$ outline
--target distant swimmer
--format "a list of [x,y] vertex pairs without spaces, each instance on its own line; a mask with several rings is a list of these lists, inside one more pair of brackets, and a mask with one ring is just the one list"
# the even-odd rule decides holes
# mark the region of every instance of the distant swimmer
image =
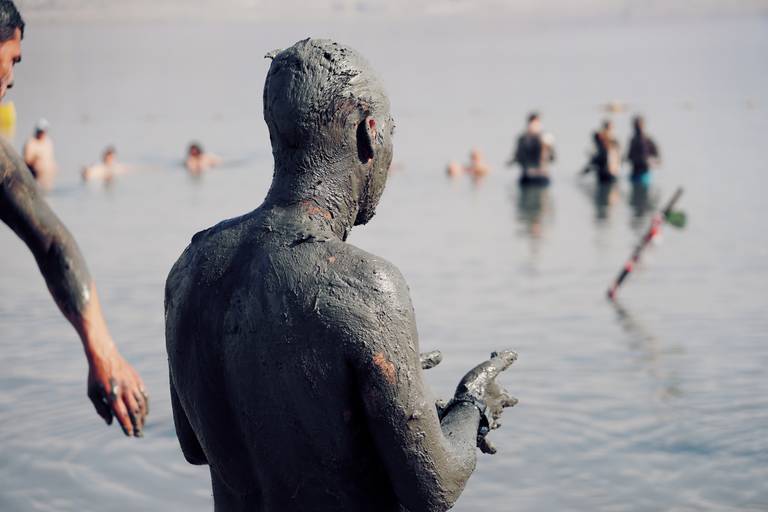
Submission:
[[464,173],[464,169],[462,165],[455,161],[450,161],[446,168],[446,172],[447,176],[452,177],[456,177],[460,176]]
[[596,172],[598,183],[611,183],[615,181],[619,174],[621,161],[619,144],[613,133],[613,126],[611,120],[605,120],[602,125],[601,129],[593,134],[593,141],[595,145],[594,153],[585,169],[584,168],[583,175],[592,171]]
[[475,178],[481,178],[490,173],[490,167],[481,151],[476,148],[473,148],[470,153],[470,162],[464,169],[466,173]]
[[26,141],[23,151],[23,158],[29,169],[41,188],[46,192],[52,189],[55,176],[58,170],[54,155],[53,143],[49,134],[49,124],[45,119],[41,119],[35,126],[34,134]]
[[192,175],[197,175],[211,168],[221,164],[221,158],[214,154],[205,152],[200,144],[196,142],[192,142],[188,147],[187,154],[185,161],[185,167]]
[[555,160],[554,137],[550,134],[542,134],[540,115],[534,111],[528,117],[526,129],[517,139],[517,145],[513,156],[508,163],[510,165],[519,164],[521,168],[521,174],[519,180],[520,185],[547,185],[550,181],[548,168],[549,164]]
[[84,168],[82,172],[82,177],[83,181],[87,181],[102,180],[106,182],[112,181],[116,176],[127,172],[128,166],[117,162],[116,149],[112,146],[108,146],[103,152],[101,162],[95,163]]
[[[84,259],[73,237],[44,200],[24,161],[4,139],[0,138],[0,219],[18,235],[31,251],[46,282],[49,291],[62,313],[79,335],[88,362],[87,393],[98,414],[109,424],[116,418],[127,436],[141,436],[148,409],[148,397],[141,379],[135,370],[121,355],[112,338],[102,312],[95,284],[89,273]],[[8,0],[0,0],[0,100],[14,81],[13,66],[21,60],[21,43],[25,24],[14,4]],[[37,357],[37,348],[28,343],[30,357]],[[6,292],[13,295],[12,290]]]
[[632,167],[630,178],[633,184],[650,185],[651,177],[650,169],[658,165],[660,157],[658,148],[654,141],[645,132],[645,123],[643,117],[637,115],[633,120],[633,124],[634,132],[629,144],[626,160],[629,161]]

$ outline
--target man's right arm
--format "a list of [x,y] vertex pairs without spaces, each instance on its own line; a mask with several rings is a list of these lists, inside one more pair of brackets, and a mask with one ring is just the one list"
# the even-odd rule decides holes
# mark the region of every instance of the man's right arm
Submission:
[[448,510],[458,498],[475,467],[477,438],[480,415],[478,408],[469,403],[457,403],[439,420],[433,398],[423,382],[415,320],[406,284],[396,268],[380,260],[365,263],[366,269],[358,272],[352,296],[345,297],[344,302],[331,302],[330,308],[320,308],[330,313],[331,324],[351,349],[350,360],[360,386],[359,392],[364,404],[368,426],[400,503],[410,510],[437,511]]
[[109,424],[115,415],[126,434],[140,436],[148,409],[148,399],[141,379],[133,368],[122,357],[113,341],[103,316],[95,286],[74,238],[46,203],[25,164],[7,141],[0,137],[0,217],[26,244],[34,256],[51,294],[63,314],[79,334],[89,363],[88,394],[98,413]]

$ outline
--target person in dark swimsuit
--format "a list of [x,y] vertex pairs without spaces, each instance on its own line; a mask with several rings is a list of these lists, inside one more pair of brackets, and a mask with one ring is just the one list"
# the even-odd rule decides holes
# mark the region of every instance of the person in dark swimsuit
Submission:
[[547,133],[542,136],[540,115],[534,111],[528,117],[526,129],[518,138],[514,154],[508,165],[519,164],[521,171],[519,182],[521,186],[534,185],[547,186],[550,180],[547,165],[555,159],[554,149],[551,138]]
[[626,160],[629,161],[632,167],[630,179],[633,184],[637,184],[648,186],[651,178],[650,169],[655,167],[660,157],[658,148],[654,140],[645,133],[645,123],[643,117],[637,115],[633,120],[633,126],[634,132],[629,144]]

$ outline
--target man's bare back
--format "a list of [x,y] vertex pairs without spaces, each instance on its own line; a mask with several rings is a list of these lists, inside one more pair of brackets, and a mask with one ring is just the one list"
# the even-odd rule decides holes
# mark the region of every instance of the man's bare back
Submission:
[[166,334],[175,425],[183,452],[190,463],[210,465],[217,510],[414,510],[447,510],[458,497],[475,465],[476,449],[490,426],[485,410],[495,418],[515,401],[495,385],[494,378],[514,361],[514,354],[505,352],[471,370],[460,383],[454,400],[440,412],[423,381],[415,320],[406,283],[393,265],[344,241],[352,227],[370,220],[384,187],[391,158],[392,121],[385,95],[364,61],[354,51],[329,41],[305,40],[275,56],[265,87],[265,118],[269,125],[276,168],[272,186],[262,207],[197,234],[172,269],[166,285]]

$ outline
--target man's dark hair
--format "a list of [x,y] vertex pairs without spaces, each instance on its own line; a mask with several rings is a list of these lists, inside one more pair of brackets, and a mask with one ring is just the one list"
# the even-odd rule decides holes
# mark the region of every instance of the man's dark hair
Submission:
[[11,0],[0,0],[0,42],[4,42],[13,38],[14,36],[15,29],[20,29],[22,39],[23,38],[25,23],[15,5]]
[[528,123],[529,123],[535,120],[539,119],[540,116],[538,112],[531,112],[528,116]]

